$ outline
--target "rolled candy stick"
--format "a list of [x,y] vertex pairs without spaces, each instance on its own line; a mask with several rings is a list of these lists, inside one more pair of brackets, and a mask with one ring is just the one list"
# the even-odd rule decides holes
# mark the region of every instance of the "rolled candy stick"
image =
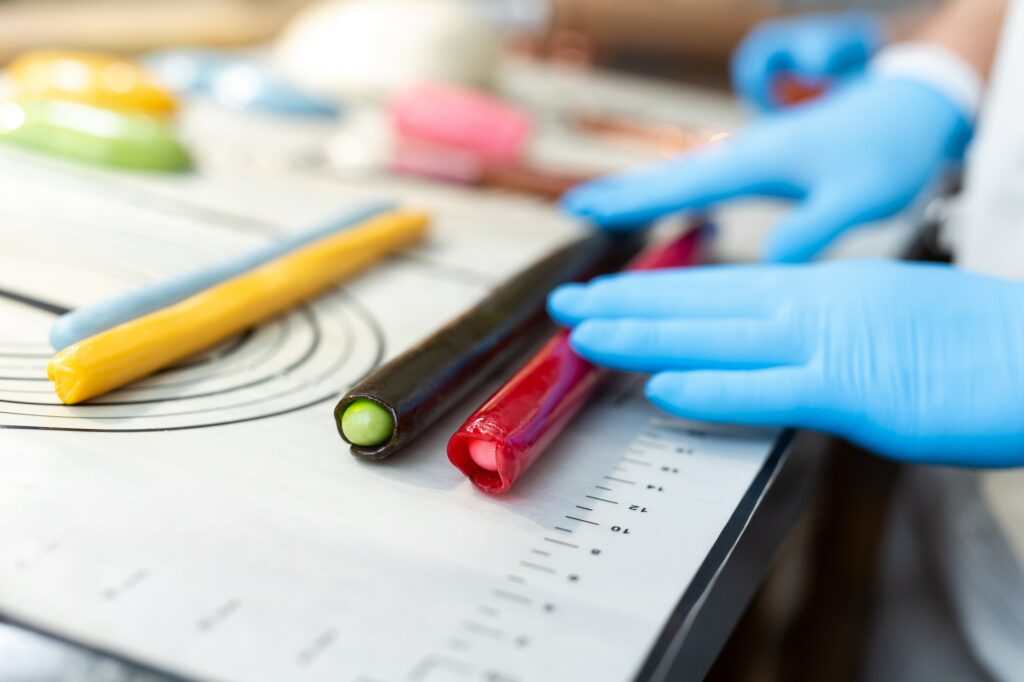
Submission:
[[[540,456],[578,411],[583,407],[606,373],[604,369],[587,362],[572,351],[569,340],[569,330],[564,330],[551,339],[505,384],[465,421],[449,440],[447,450],[450,461],[480,489],[489,493],[504,493]],[[646,249],[629,263],[626,270],[647,270],[686,266],[697,259],[701,230],[695,230],[666,244],[655,245]]]
[[31,98],[0,101],[0,141],[36,151],[87,164],[148,171],[184,171],[190,169],[192,164],[188,153],[166,122],[147,114],[131,114],[68,101]]
[[179,48],[152,53],[145,58],[145,62],[156,78],[172,89],[184,93],[211,96],[221,104],[231,109],[289,115],[330,117],[338,115],[338,108],[332,101],[301,89],[257,61],[213,50]]
[[469,310],[414,347],[373,371],[338,402],[334,412],[340,437],[350,444],[350,453],[362,459],[379,460],[397,452],[488,380],[506,368],[515,366],[551,334],[551,324],[545,313],[546,296],[558,284],[587,279],[597,274],[618,270],[636,250],[639,236],[596,231],[557,250],[512,277]]
[[140,287],[115,297],[109,298],[61,315],[50,328],[50,340],[53,347],[59,350],[121,324],[167,307],[300,248],[348,228],[354,227],[396,207],[393,202],[376,202],[345,213],[325,224],[290,236],[231,260]]
[[180,94],[202,94],[210,91],[214,77],[225,67],[236,62],[237,58],[219,50],[196,48],[171,48],[150,53],[143,57],[142,61],[147,70],[164,86]]
[[366,269],[397,250],[422,238],[426,233],[430,217],[421,211],[397,210],[376,216],[350,229],[335,233],[297,249],[172,305],[114,327],[63,349],[51,359],[46,371],[61,402],[71,405],[99,396],[157,371],[281,313]]
[[426,83],[415,86],[399,94],[392,100],[389,110],[394,131],[399,137],[440,145],[473,153],[486,163],[503,165],[520,160],[529,144],[533,125],[527,113],[502,101],[475,90],[448,85]]
[[548,199],[557,199],[569,188],[589,178],[579,174],[560,172],[530,163],[528,153],[534,125],[527,113],[498,99],[471,89],[429,83],[415,86],[401,93],[393,99],[389,110],[394,142],[391,170],[395,172],[526,193]]
[[17,97],[67,101],[132,114],[148,114],[154,116],[169,116],[179,108],[175,97],[161,86],[148,71],[136,63],[115,55],[84,51],[34,50],[20,55],[9,64],[6,74],[12,90]]

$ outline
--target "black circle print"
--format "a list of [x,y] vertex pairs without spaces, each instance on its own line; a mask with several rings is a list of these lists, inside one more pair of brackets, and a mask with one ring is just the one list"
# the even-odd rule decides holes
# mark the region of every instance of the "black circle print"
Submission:
[[255,420],[293,411],[331,399],[375,366],[383,353],[383,336],[371,313],[342,291],[334,291],[256,328],[237,335],[202,354],[84,405],[62,406],[46,377],[46,366],[53,352],[47,341],[49,328],[56,316],[79,301],[89,301],[138,284],[185,271],[214,260],[190,247],[158,236],[134,234],[127,240],[105,230],[90,229],[86,239],[79,233],[72,243],[66,236],[45,231],[0,233],[0,428],[94,431],[144,431],[198,428]]

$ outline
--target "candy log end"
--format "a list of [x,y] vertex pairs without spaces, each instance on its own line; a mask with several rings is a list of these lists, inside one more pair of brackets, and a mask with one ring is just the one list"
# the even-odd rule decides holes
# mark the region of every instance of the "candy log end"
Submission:
[[375,447],[387,442],[393,436],[395,429],[394,417],[384,407],[369,399],[361,398],[354,401],[347,406],[338,419],[339,427],[344,438],[353,445],[360,447]]
[[509,470],[508,454],[503,444],[496,440],[479,437],[479,433],[474,433],[471,429],[461,428],[450,438],[447,448],[448,457],[451,463],[466,475],[475,486],[482,491],[491,494],[499,494],[507,492],[510,488],[515,475]]
[[489,471],[498,472],[497,454],[497,444],[493,442],[483,440],[473,439],[468,442],[467,449],[472,460],[480,467]]
[[75,369],[73,362],[68,362],[67,352],[62,352],[53,357],[47,367],[47,376],[54,385],[55,392],[62,403],[69,405],[80,403],[90,397],[80,372]]

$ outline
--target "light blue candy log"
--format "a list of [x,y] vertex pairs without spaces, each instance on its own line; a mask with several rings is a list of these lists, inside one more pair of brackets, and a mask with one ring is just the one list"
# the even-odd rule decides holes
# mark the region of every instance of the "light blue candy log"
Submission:
[[113,327],[171,305],[305,245],[361,223],[372,217],[395,208],[395,202],[377,202],[351,211],[323,225],[290,236],[225,263],[145,286],[113,298],[90,305],[60,316],[51,327],[50,340],[53,347],[58,350]]
[[223,105],[233,109],[292,115],[333,117],[338,115],[338,107],[334,102],[297,88],[263,66],[245,62],[237,62],[221,69],[215,74],[211,86],[211,95]]
[[209,92],[216,73],[228,66],[238,62],[238,58],[218,51],[195,48],[180,48],[153,52],[143,58],[143,64],[165,87],[182,94],[205,94]]

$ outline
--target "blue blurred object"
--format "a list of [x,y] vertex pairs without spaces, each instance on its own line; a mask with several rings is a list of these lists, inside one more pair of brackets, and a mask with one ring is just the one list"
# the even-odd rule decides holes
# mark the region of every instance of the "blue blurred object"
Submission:
[[808,82],[834,82],[863,71],[869,60],[885,43],[885,27],[881,15],[872,12],[857,11],[841,13],[807,15],[765,22],[754,29],[747,35],[733,54],[732,65],[732,80],[736,91],[759,110],[771,110],[784,105],[774,97],[773,86],[778,75],[787,74]]
[[118,296],[64,314],[55,321],[50,331],[50,340],[53,347],[58,350],[118,325],[174,304],[226,280],[242,274],[271,260],[306,245],[363,222],[395,207],[394,202],[377,202],[348,211],[325,224],[287,237],[230,261],[139,288]]
[[339,115],[338,107],[334,102],[307,92],[291,84],[268,68],[251,60],[211,50],[191,49],[179,49],[153,53],[144,59],[145,66],[166,86],[180,93],[209,96],[228,108],[300,116],[333,117]]
[[336,105],[330,101],[297,88],[263,67],[240,61],[222,68],[214,75],[211,87],[211,95],[223,105],[233,109],[259,111],[292,115],[333,117],[339,113]]
[[215,74],[222,68],[237,61],[237,58],[218,51],[195,48],[181,48],[154,52],[144,57],[142,61],[145,67],[168,88],[182,94],[209,94]]
[[908,461],[986,467],[1024,465],[1024,311],[1024,284],[974,275],[943,265],[869,261],[847,261],[824,264],[715,266],[658,273],[624,274],[556,289],[549,301],[550,312],[561,322],[576,326],[571,336],[574,349],[589,360],[619,369],[656,373],[647,386],[647,396],[660,407],[678,416],[708,421],[808,428],[837,434],[883,454]]
[[747,195],[772,196],[798,200],[798,205],[772,230],[764,256],[767,260],[790,262],[811,258],[845,230],[860,223],[888,217],[907,206],[952,163],[960,160],[973,130],[965,115],[946,96],[927,83],[909,77],[867,74],[839,91],[811,103],[764,116],[727,140],[655,166],[597,180],[571,190],[561,201],[564,209],[608,229],[628,229],[677,211],[703,209],[715,203]]

